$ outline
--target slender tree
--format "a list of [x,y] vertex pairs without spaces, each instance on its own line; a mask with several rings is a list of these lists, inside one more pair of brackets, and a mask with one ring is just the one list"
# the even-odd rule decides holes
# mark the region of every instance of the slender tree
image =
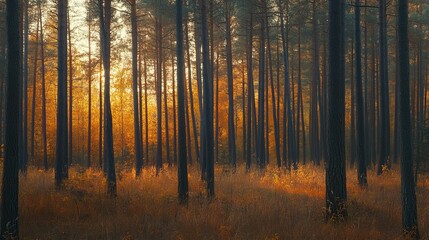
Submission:
[[254,91],[253,74],[253,44],[253,13],[249,13],[250,17],[248,29],[247,50],[247,80],[248,90],[247,107],[248,105],[247,112],[247,141],[246,140],[247,145],[246,150],[247,150],[246,159],[246,170],[250,172],[250,168],[252,159],[252,119],[256,122],[256,118],[252,118],[252,105],[254,104],[253,99]]
[[187,169],[186,146],[186,135],[184,95],[185,90],[184,69],[184,53],[183,44],[184,40],[183,33],[183,0],[176,0],[176,34],[177,42],[176,40],[177,62],[177,74],[178,114],[178,139],[179,137],[178,146],[179,161],[178,170],[178,184],[179,200],[185,203],[188,199],[188,182]]
[[91,106],[92,98],[92,67],[91,46],[91,27],[92,21],[90,7],[88,6],[87,20],[88,24],[88,124],[87,145],[87,167],[90,168],[91,166],[91,118],[92,114],[91,110],[92,110]]
[[386,10],[387,6],[385,0],[379,0],[379,17],[380,25],[379,23],[380,39],[380,49],[379,78],[379,90],[380,104],[379,108],[380,128],[379,144],[380,148],[379,153],[379,158],[377,170],[378,175],[382,174],[384,164],[385,166],[389,165],[390,134],[390,127],[389,104],[389,99],[388,76],[388,68],[387,35],[387,15]]
[[319,138],[319,127],[318,102],[318,92],[320,81],[319,51],[319,29],[317,15],[316,0],[313,0],[312,5],[312,11],[313,13],[312,20],[313,60],[313,72],[312,79],[310,87],[311,88],[310,115],[310,153],[312,161],[317,165],[320,165],[320,154],[319,145],[320,147]]
[[356,103],[357,125],[357,158],[358,170],[358,182],[360,186],[366,186],[367,184],[366,154],[365,144],[364,125],[364,113],[362,85],[362,79],[361,46],[360,11],[360,0],[355,0],[355,43],[355,59],[356,69],[355,67],[356,75]]
[[[35,136],[35,116],[36,98],[37,78],[37,63],[38,59],[39,35],[39,26],[40,22],[37,18],[36,36],[35,45],[34,56],[33,81],[32,95],[31,120],[31,125],[30,146],[30,160],[34,160],[34,150],[35,140],[34,142]],[[36,16],[39,17],[39,15]]]
[[236,169],[236,149],[234,115],[234,99],[233,92],[234,94],[233,83],[233,75],[232,52],[231,19],[231,13],[233,6],[233,2],[229,0],[225,0],[225,11],[226,43],[226,55],[227,67],[228,89],[228,142],[229,160],[231,165]]
[[155,167],[156,165],[156,173],[158,174],[163,165],[162,152],[162,94],[162,38],[162,22],[160,14],[155,17],[156,45],[156,89],[157,123],[157,145],[156,162]]
[[[69,1],[67,0],[66,5],[67,3],[67,13],[66,11],[67,16],[66,17],[67,25],[68,45],[67,43],[68,51],[68,57],[67,55],[68,63],[68,78],[69,82],[68,103],[68,149],[69,147],[68,154],[68,162],[64,162],[65,168],[69,168],[68,167],[73,161],[73,152],[74,154],[73,147],[73,80],[73,67],[72,44],[71,33],[70,18]],[[63,177],[68,178],[68,171],[67,171],[65,176]]]
[[133,115],[134,123],[134,140],[135,160],[136,176],[138,177],[141,173],[143,163],[142,161],[143,157],[142,148],[143,148],[142,143],[141,132],[139,118],[139,109],[138,98],[139,100],[138,91],[138,61],[137,57],[138,47],[138,33],[136,4],[136,0],[130,0],[131,10],[131,20],[132,42],[132,57],[133,91],[133,103],[134,111]]
[[[264,123],[265,125],[264,117],[265,119],[264,112],[264,108],[265,102],[264,98],[265,92],[265,49],[265,27],[264,20],[262,17],[260,20],[260,34],[259,67],[259,78],[258,101],[258,157],[260,169],[264,169],[265,167],[265,136]],[[266,6],[266,1],[262,0],[261,4],[264,9]]]
[[204,93],[203,106],[203,113],[205,116],[205,128],[204,132],[205,136],[203,139],[206,141],[201,143],[205,145],[205,155],[202,155],[206,162],[207,170],[207,193],[210,198],[214,197],[215,192],[214,189],[214,168],[213,145],[213,113],[212,96],[213,82],[210,76],[209,71],[210,67],[209,54],[208,38],[207,19],[207,13],[206,0],[201,0],[201,30],[202,42],[203,70],[203,89]]
[[57,111],[57,125],[56,148],[56,159],[55,178],[56,186],[60,187],[64,178],[69,174],[67,174],[68,168],[67,169],[68,157],[68,148],[67,141],[68,143],[67,115],[67,0],[58,0],[57,4],[58,12],[58,68]]
[[42,16],[42,1],[38,0],[39,19],[40,25],[40,33],[41,55],[41,87],[42,109],[42,131],[43,153],[43,160],[45,171],[47,171],[49,166],[48,167],[47,150],[47,136],[46,131],[47,133],[46,124],[46,86],[45,81],[46,83],[45,76],[45,48],[44,35],[42,23],[43,23]]

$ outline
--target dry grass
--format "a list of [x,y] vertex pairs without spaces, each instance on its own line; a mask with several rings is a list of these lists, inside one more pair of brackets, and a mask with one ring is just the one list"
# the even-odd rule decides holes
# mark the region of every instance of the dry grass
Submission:
[[[179,205],[176,196],[177,188],[176,169],[167,169],[156,178],[153,169],[145,170],[142,178],[136,179],[133,172],[123,172],[118,177],[118,198],[108,199],[105,194],[105,183],[102,174],[96,171],[79,172],[74,168],[65,189],[61,191],[55,191],[53,171],[47,173],[31,168],[26,177],[21,177],[20,208],[20,228],[22,239],[401,239],[401,212],[400,179],[398,171],[394,170],[380,177],[375,176],[374,172],[369,172],[369,189],[363,190],[356,186],[355,171],[348,171],[349,221],[342,224],[324,224],[323,208],[324,204],[324,171],[307,165],[296,172],[288,173],[269,168],[262,177],[258,172],[246,174],[243,168],[239,168],[234,175],[222,168],[217,168],[215,181],[216,197],[211,203],[206,198],[204,186],[201,182],[197,169],[190,169],[190,199],[188,207]],[[422,237],[429,240],[429,189],[429,178],[423,176],[418,187],[419,225]]]

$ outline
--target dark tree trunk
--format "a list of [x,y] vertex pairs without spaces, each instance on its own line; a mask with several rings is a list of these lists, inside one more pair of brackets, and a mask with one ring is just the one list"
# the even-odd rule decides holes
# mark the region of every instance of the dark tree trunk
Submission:
[[20,82],[21,76],[21,45],[19,21],[19,1],[11,0],[6,0],[7,14],[7,65],[6,117],[5,154],[3,165],[2,195],[1,202],[1,224],[0,222],[1,239],[19,239],[18,216],[19,212],[18,210],[19,176],[18,135],[20,126],[19,121],[19,108],[16,108],[16,104],[19,100],[19,90],[21,86]]
[[217,51],[216,54],[216,88],[215,93],[216,99],[215,112],[216,116],[215,129],[215,157],[216,155],[215,160],[217,163],[219,160],[219,51]]
[[178,170],[178,182],[179,200],[183,202],[187,202],[188,198],[188,182],[187,169],[186,146],[186,142],[185,107],[184,94],[186,90],[185,86],[184,71],[185,68],[184,63],[184,54],[183,43],[184,39],[183,34],[183,11],[182,7],[183,3],[182,0],[176,0],[176,20],[177,56],[177,83],[178,91],[177,89],[178,97],[178,135],[179,139],[178,144],[179,161]]
[[289,162],[292,161],[296,164],[295,153],[295,140],[293,122],[293,118],[291,106],[291,97],[289,74],[288,52],[287,43],[287,36],[283,13],[283,9],[281,6],[280,0],[278,3],[280,7],[280,13],[281,31],[283,54],[284,76],[284,86],[283,124],[283,160],[287,165],[290,170],[290,166]]
[[57,115],[57,125],[56,148],[56,159],[55,178],[56,186],[60,187],[64,178],[67,176],[68,151],[68,147],[67,143],[68,139],[67,118],[67,0],[59,0],[57,5],[58,9],[58,70]]
[[43,153],[43,160],[45,171],[47,171],[49,166],[48,167],[47,152],[47,140],[46,131],[47,133],[46,124],[46,95],[45,74],[45,49],[44,36],[42,22],[43,22],[42,17],[41,1],[38,1],[39,18],[40,26],[41,26],[40,31],[41,56],[41,87],[42,109],[42,131]]
[[23,88],[21,89],[22,93],[22,111],[21,115],[22,131],[20,135],[21,139],[21,171],[25,173],[27,171],[28,151],[28,125],[27,127],[28,122],[27,118],[28,110],[28,61],[29,29],[29,17],[28,10],[29,0],[24,0],[23,3],[24,18],[23,29],[24,27],[23,36],[24,41],[23,44],[23,61],[22,65],[23,69]]
[[156,44],[156,55],[157,53],[156,60],[156,94],[157,116],[157,142],[156,167],[156,172],[157,176],[163,164],[162,153],[162,96],[162,24],[159,16],[157,16],[155,22],[156,40],[155,38]]
[[350,79],[351,79],[350,83],[351,87],[350,86],[351,94],[350,92],[351,97],[350,106],[351,104],[350,115],[351,120],[350,123],[350,143],[349,154],[350,168],[353,168],[355,163],[357,151],[356,153],[356,116],[355,114],[356,110],[355,89],[354,68],[354,62],[353,64],[354,56],[354,45],[353,40],[352,38],[351,49],[351,55],[350,60],[351,58],[350,71]]
[[33,73],[33,79],[32,100],[32,105],[31,110],[32,108],[31,119],[31,133],[30,138],[31,136],[30,142],[31,146],[30,147],[30,158],[33,162],[34,160],[34,150],[35,140],[34,142],[35,136],[35,116],[36,98],[37,78],[37,69],[38,53],[38,49],[39,43],[38,45],[39,37],[39,26],[40,22],[37,18],[36,36],[35,45],[36,43],[35,50],[34,64]]
[[[99,126],[99,165],[100,169],[102,169],[104,174],[106,174],[107,170],[107,165],[103,163],[103,102],[102,95],[103,97],[102,90],[103,92],[102,83],[102,55],[102,48],[100,48],[100,54],[99,77]],[[100,31],[100,38],[102,34]]]
[[[193,129],[194,141],[195,148],[197,161],[198,161],[200,152],[199,153],[198,136],[198,132],[196,122],[194,107],[194,100],[192,82],[191,61],[189,46],[188,27],[188,23],[186,23],[185,26],[185,38],[186,44],[187,58],[188,78],[189,96],[191,112],[192,124]],[[188,127],[190,130],[189,119],[189,109],[188,111],[189,106],[190,105],[186,104],[186,112],[188,121],[187,121],[189,126]],[[190,151],[189,153],[189,161],[191,165],[192,163],[192,155]],[[192,146],[189,144],[188,149]],[[190,135],[188,134],[188,135],[190,139]]]
[[166,61],[163,61],[163,81],[164,87],[163,85],[164,95],[164,105],[165,125],[165,136],[166,142],[165,140],[166,155],[168,166],[171,167],[170,150],[169,137],[170,139],[169,132],[169,123],[168,104],[167,97],[168,95],[167,80]]
[[409,85],[409,63],[408,30],[408,0],[398,0],[398,22],[399,56],[399,67],[400,100],[399,104],[400,112],[401,137],[400,140],[402,148],[401,161],[401,178],[402,200],[402,222],[403,228],[412,238],[419,239],[419,234],[417,222],[417,213],[415,187],[413,175],[413,164],[411,138],[410,110]]
[[98,0],[99,4],[100,24],[101,28],[100,30],[102,34],[101,42],[103,59],[104,73],[105,82],[104,89],[104,151],[105,163],[107,163],[107,194],[111,197],[116,197],[117,192],[116,181],[115,165],[114,158],[113,139],[112,122],[112,118],[110,98],[110,36],[111,16],[112,12],[111,7],[111,0],[105,0],[103,10],[103,0]]
[[344,54],[344,0],[330,0],[329,5],[329,95],[328,134],[328,157],[326,165],[326,220],[330,220],[341,221],[347,219],[346,203],[347,199],[345,163],[345,128],[344,124],[345,118],[345,97]]
[[203,80],[204,78],[203,87],[204,94],[203,105],[204,103],[203,109],[204,109],[203,113],[205,116],[205,123],[204,125],[205,129],[204,133],[205,133],[204,142],[201,143],[205,145],[205,155],[201,157],[204,158],[206,162],[207,170],[207,191],[209,198],[213,198],[215,193],[214,188],[214,176],[213,141],[213,113],[212,96],[213,82],[209,75],[210,70],[209,51],[208,40],[207,19],[206,0],[201,0],[201,28],[202,44],[203,52],[202,50],[203,62]]
[[[272,105],[273,119],[274,131],[275,143],[276,163],[279,168],[281,167],[280,145],[280,139],[279,128],[277,111],[276,102],[273,71],[273,63],[271,49],[270,35],[268,17],[268,12],[265,12],[265,21],[267,32],[266,34],[267,38],[267,45],[269,68],[271,91]],[[268,93],[267,95],[267,103],[268,101]],[[267,137],[267,143],[269,140],[267,135]],[[267,111],[268,113],[268,109],[267,107]],[[268,123],[268,118],[267,121]]]
[[[357,139],[357,165],[358,182],[360,186],[367,186],[367,177],[366,160],[365,137],[364,131],[365,127],[364,120],[364,107],[363,103],[362,82],[362,75],[361,52],[361,45],[360,8],[356,6],[355,11],[355,46],[356,82],[356,111],[357,117],[356,121]],[[358,6],[360,5],[360,0],[355,0],[355,5]]]
[[[296,161],[299,162],[300,158],[300,123],[301,125],[300,116],[300,112],[301,106],[300,108],[301,102],[301,73],[301,23],[299,23],[298,26],[298,67],[297,86],[297,103],[296,112],[294,111],[296,115],[296,126],[295,124],[296,130],[296,141],[297,145],[296,156]],[[294,164],[294,168],[296,171],[297,167],[297,164]]]
[[318,22],[316,12],[316,1],[313,1],[312,5],[313,9],[312,27],[313,43],[313,72],[311,88],[310,115],[310,153],[311,159],[315,165],[320,165],[320,154],[319,145],[320,147],[319,138],[319,128],[318,103],[318,92],[320,80],[319,55],[319,43]]
[[[248,84],[247,113],[248,117],[247,118],[247,147],[246,170],[250,172],[250,168],[252,159],[252,118],[254,122],[256,119],[252,115],[252,106],[254,105],[253,98],[254,92],[253,94],[254,89],[253,76],[253,23],[253,15],[254,14],[250,13],[250,19],[248,28],[247,51],[246,56],[247,54],[247,78]],[[254,146],[256,145],[254,142]]]
[[388,63],[387,56],[388,58],[387,45],[387,21],[386,19],[387,15],[386,10],[387,6],[385,0],[380,0],[379,3],[380,35],[380,62],[379,69],[380,73],[379,77],[380,89],[380,105],[379,109],[380,123],[380,143],[379,158],[377,170],[378,175],[382,174],[384,164],[385,166],[390,167],[389,159],[390,139],[390,128],[389,105],[389,98],[388,75]]
[[145,143],[146,163],[148,166],[149,162],[149,130],[148,111],[148,96],[147,89],[148,91],[147,78],[148,78],[147,73],[147,64],[146,55],[144,55],[143,63],[144,81],[144,85],[145,91],[144,89],[145,113]]
[[140,176],[143,164],[142,160],[143,158],[142,148],[143,148],[142,144],[142,140],[141,135],[142,137],[140,126],[141,126],[139,116],[140,116],[139,111],[139,106],[138,102],[139,98],[138,93],[138,58],[137,60],[138,54],[138,28],[136,8],[136,0],[133,0],[130,2],[131,6],[131,21],[132,43],[132,68],[133,90],[133,105],[134,109],[133,113],[134,127],[134,141],[135,159],[136,177]]
[[229,1],[225,1],[226,28],[226,55],[227,67],[228,89],[228,142],[229,160],[231,165],[236,169],[236,145],[235,136],[234,113],[234,102],[233,91],[234,93],[233,84],[233,75],[232,54],[232,50],[231,27],[231,17],[230,13],[232,5]]
[[92,24],[91,17],[91,13],[89,9],[88,12],[87,18],[88,24],[88,124],[87,145],[87,168],[91,168],[91,133],[92,127],[91,123],[92,117],[92,109],[91,105],[92,101],[92,68],[91,47],[91,22]]
[[[68,162],[64,162],[65,168],[69,168],[67,167],[72,164],[73,160],[73,68],[72,49],[71,32],[69,11],[68,4],[68,0],[67,2],[67,23],[68,45],[68,71],[69,77],[68,75],[69,85],[69,100],[68,105],[69,103],[68,110],[68,132],[68,149],[69,147],[68,154]],[[68,178],[68,171],[66,171],[66,175],[63,177]]]
[[[265,132],[264,127],[265,129],[264,123],[265,125],[264,117],[265,119],[264,112],[265,102],[264,98],[265,92],[265,36],[266,38],[265,29],[265,24],[263,18],[260,21],[260,33],[259,66],[259,79],[258,102],[258,157],[260,169],[265,169]],[[265,9],[266,5],[266,1],[262,0],[262,5]]]
[[[176,107],[176,88],[175,69],[175,65],[174,56],[172,56],[172,84],[173,112],[173,163],[176,164],[177,164],[177,126]],[[183,33],[183,27],[182,29],[182,35]],[[184,68],[183,71],[183,76],[184,74]],[[183,18],[182,21],[183,23]]]

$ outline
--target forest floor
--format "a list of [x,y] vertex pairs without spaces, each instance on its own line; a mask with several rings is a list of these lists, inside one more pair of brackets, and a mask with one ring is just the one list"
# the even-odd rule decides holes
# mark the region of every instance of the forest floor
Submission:
[[[105,195],[106,185],[102,172],[93,170],[79,171],[73,167],[70,172],[70,178],[63,190],[56,191],[54,185],[54,173],[30,168],[26,176],[20,176],[20,234],[22,239],[360,239],[401,239],[401,210],[400,177],[398,166],[378,177],[373,170],[369,170],[369,186],[365,191],[357,186],[355,170],[348,170],[348,219],[347,223],[329,224],[324,222],[325,175],[322,167],[306,166],[290,173],[268,168],[263,176],[255,169],[252,173],[246,174],[243,165],[234,174],[226,168],[216,167],[215,184],[216,197],[210,202],[206,197],[205,186],[201,181],[196,167],[189,169],[190,198],[188,206],[181,206],[177,200],[177,168],[166,169],[156,177],[153,169],[144,170],[142,177],[136,179],[133,172],[123,170],[118,176],[118,195],[116,199],[110,199]],[[421,176],[417,188],[419,226],[423,239],[429,239],[429,177]]]

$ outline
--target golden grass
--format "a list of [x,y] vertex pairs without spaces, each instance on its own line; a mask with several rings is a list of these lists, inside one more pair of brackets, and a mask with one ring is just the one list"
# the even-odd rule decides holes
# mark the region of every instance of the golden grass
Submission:
[[[176,168],[166,169],[156,178],[154,169],[145,169],[142,177],[136,179],[133,172],[123,172],[118,175],[118,197],[110,200],[105,193],[105,181],[101,172],[92,170],[82,172],[72,169],[65,190],[55,191],[52,171],[47,173],[34,169],[29,169],[26,177],[20,176],[20,228],[22,239],[401,239],[401,212],[400,179],[397,169],[377,178],[373,171],[369,171],[369,186],[366,191],[357,187],[355,171],[348,170],[348,204],[349,218],[346,224],[325,224],[323,212],[325,188],[324,187],[324,169],[305,166],[295,172],[289,173],[269,168],[263,176],[256,171],[246,175],[243,167],[239,167],[235,175],[221,167],[216,168],[215,182],[216,198],[210,202],[206,199],[205,186],[200,180],[198,168],[192,168],[189,175],[190,189],[190,200],[188,206],[181,206],[177,200],[177,189]],[[429,177],[421,177],[417,190],[418,198],[419,227],[423,238],[429,239],[429,189]]]

